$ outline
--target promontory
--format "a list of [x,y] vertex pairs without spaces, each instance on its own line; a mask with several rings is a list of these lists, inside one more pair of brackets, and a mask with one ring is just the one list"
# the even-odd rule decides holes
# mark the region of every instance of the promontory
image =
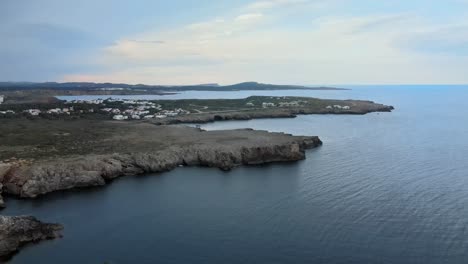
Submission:
[[[16,105],[12,112],[0,114],[0,207],[6,206],[2,197],[33,198],[53,192],[95,186],[104,186],[117,177],[168,171],[180,166],[200,166],[215,167],[227,171],[241,165],[256,165],[277,162],[290,162],[304,159],[307,149],[319,147],[323,142],[316,136],[301,136],[248,129],[213,131],[205,131],[199,128],[187,126],[180,123],[203,123],[223,120],[292,117],[303,114],[364,114],[372,112],[390,112],[393,107],[366,101],[344,100],[327,100],[298,97],[250,97],[245,99],[185,100],[166,100],[150,101],[106,99],[86,102],[79,101],[37,105],[32,108],[22,109],[30,105]],[[61,226],[44,224],[32,217],[0,217],[0,257],[10,255],[24,243],[57,237]]]

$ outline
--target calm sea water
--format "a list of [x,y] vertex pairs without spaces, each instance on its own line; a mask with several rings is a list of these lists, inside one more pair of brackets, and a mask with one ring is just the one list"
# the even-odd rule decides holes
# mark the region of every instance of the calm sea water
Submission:
[[59,222],[65,225],[64,238],[27,247],[13,259],[12,263],[145,263],[420,263],[468,263],[468,87],[422,86],[380,86],[376,87],[356,87],[351,91],[260,91],[216,93],[191,91],[172,98],[196,98],[244,97],[252,94],[265,95],[293,95],[335,98],[369,99],[396,106],[395,112],[354,116],[303,116],[293,119],[275,119],[216,123],[202,126],[206,129],[252,128],[286,132],[298,135],[319,135],[325,144],[320,148],[308,151],[307,160],[295,163],[240,168],[227,173],[207,168],[180,168],[168,173],[122,178],[105,188],[77,192],[53,194],[37,200],[26,201],[8,200],[8,207],[2,214],[32,214],[46,221]]

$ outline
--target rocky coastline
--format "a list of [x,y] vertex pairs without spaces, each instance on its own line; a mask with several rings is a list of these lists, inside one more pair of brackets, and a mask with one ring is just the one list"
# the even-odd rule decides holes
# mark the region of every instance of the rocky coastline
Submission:
[[[227,171],[242,165],[256,165],[277,162],[287,162],[305,159],[305,150],[323,145],[318,137],[294,136],[282,133],[273,133],[248,129],[244,129],[214,134],[215,141],[208,140],[207,142],[200,141],[196,144],[181,146],[172,146],[158,150],[146,152],[121,153],[79,156],[73,156],[56,159],[45,159],[34,162],[18,161],[6,163],[0,163],[0,206],[5,207],[2,197],[2,191],[12,196],[28,199],[33,198],[53,192],[81,188],[105,185],[118,177],[168,171],[180,166],[201,166],[218,168]],[[39,242],[40,240],[57,238],[62,227],[55,224],[44,224],[32,217],[12,217],[0,216],[0,258],[10,257],[22,245],[29,242]],[[209,133],[191,128],[185,128],[196,133]],[[179,132],[184,128],[176,128]],[[233,133],[238,138],[233,138]]]
[[[191,127],[170,125],[184,123],[203,123],[227,120],[246,120],[258,118],[292,118],[304,114],[364,114],[372,112],[391,112],[393,107],[374,103],[369,101],[351,101],[345,101],[356,106],[348,110],[294,108],[246,111],[235,111],[197,114],[168,118],[159,122],[123,122],[80,120],[69,121],[57,120],[5,120],[0,130],[5,143],[0,146],[0,209],[6,206],[1,194],[24,199],[31,199],[53,192],[97,186],[104,186],[119,177],[168,171],[180,166],[201,166],[217,168],[226,171],[242,165],[257,165],[278,162],[291,162],[305,159],[306,150],[322,146],[322,141],[316,136],[295,136],[288,134],[246,129],[218,131],[206,131]],[[57,224],[45,224],[32,217],[16,217],[0,216],[0,258],[11,257],[23,244],[59,237],[63,227]]]
[[38,242],[43,240],[59,238],[61,235],[62,226],[58,224],[52,224],[44,223],[31,216],[0,216],[0,262],[6,261],[14,254],[25,244]]
[[[3,164],[2,167],[9,167],[0,178],[3,178],[2,182],[4,191],[8,194],[22,198],[32,198],[55,191],[94,186],[102,186],[114,179],[122,176],[169,171],[179,166],[199,166],[214,167],[227,171],[241,165],[251,165],[302,160],[305,156],[305,149],[319,147],[322,143],[318,137],[296,137],[288,135],[280,135],[286,137],[290,137],[291,141],[267,144],[237,144],[229,148],[219,145],[200,145],[185,147],[173,147],[159,151],[143,153],[100,155],[91,155],[84,157],[76,157],[30,164],[25,165]],[[266,131],[263,136],[270,136]]]
[[366,101],[346,100],[340,101],[330,100],[330,104],[335,103],[339,103],[353,106],[352,108],[345,110],[341,109],[313,108],[304,107],[290,108],[262,109],[237,111],[216,112],[195,114],[194,114],[171,117],[159,120],[151,120],[150,122],[157,125],[165,125],[191,123],[200,124],[220,121],[243,120],[274,118],[294,118],[300,115],[309,115],[314,114],[329,115],[363,115],[375,112],[390,112],[394,110],[393,106],[378,104],[371,101]]

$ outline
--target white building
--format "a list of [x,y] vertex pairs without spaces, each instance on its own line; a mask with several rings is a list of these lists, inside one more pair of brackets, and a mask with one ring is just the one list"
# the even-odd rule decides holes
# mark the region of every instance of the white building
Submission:
[[28,113],[33,116],[37,116],[42,112],[38,109],[26,109],[28,110],[24,110],[23,112]]
[[299,106],[299,102],[297,101],[294,101],[290,102],[280,102],[279,105],[281,107],[295,107]]
[[1,105],[4,101],[4,96],[2,95],[0,95],[0,103]]
[[113,118],[115,120],[125,120],[125,116],[121,115],[114,115]]
[[264,102],[263,101],[262,106],[263,108],[274,107],[275,107],[275,104],[274,103]]
[[345,110],[350,110],[350,106],[343,106],[342,109]]
[[176,112],[169,111],[165,114],[170,117],[174,117],[178,115],[178,113]]
[[50,109],[46,112],[49,114],[53,114],[51,113],[58,114],[62,112],[60,108],[56,108],[54,109]]

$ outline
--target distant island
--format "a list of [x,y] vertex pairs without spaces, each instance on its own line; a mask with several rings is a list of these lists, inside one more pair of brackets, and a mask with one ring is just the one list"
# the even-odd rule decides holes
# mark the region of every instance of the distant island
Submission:
[[58,90],[92,91],[114,91],[118,92],[129,91],[139,92],[166,91],[230,91],[253,90],[291,90],[295,89],[316,90],[348,90],[343,88],[327,87],[323,86],[315,87],[296,85],[289,85],[267,84],[255,82],[246,82],[230,85],[220,85],[216,83],[193,85],[156,85],[136,84],[114,83],[73,82],[60,83],[56,82],[45,82],[41,83],[27,82],[0,82],[0,91],[19,90],[39,90],[43,89]]

